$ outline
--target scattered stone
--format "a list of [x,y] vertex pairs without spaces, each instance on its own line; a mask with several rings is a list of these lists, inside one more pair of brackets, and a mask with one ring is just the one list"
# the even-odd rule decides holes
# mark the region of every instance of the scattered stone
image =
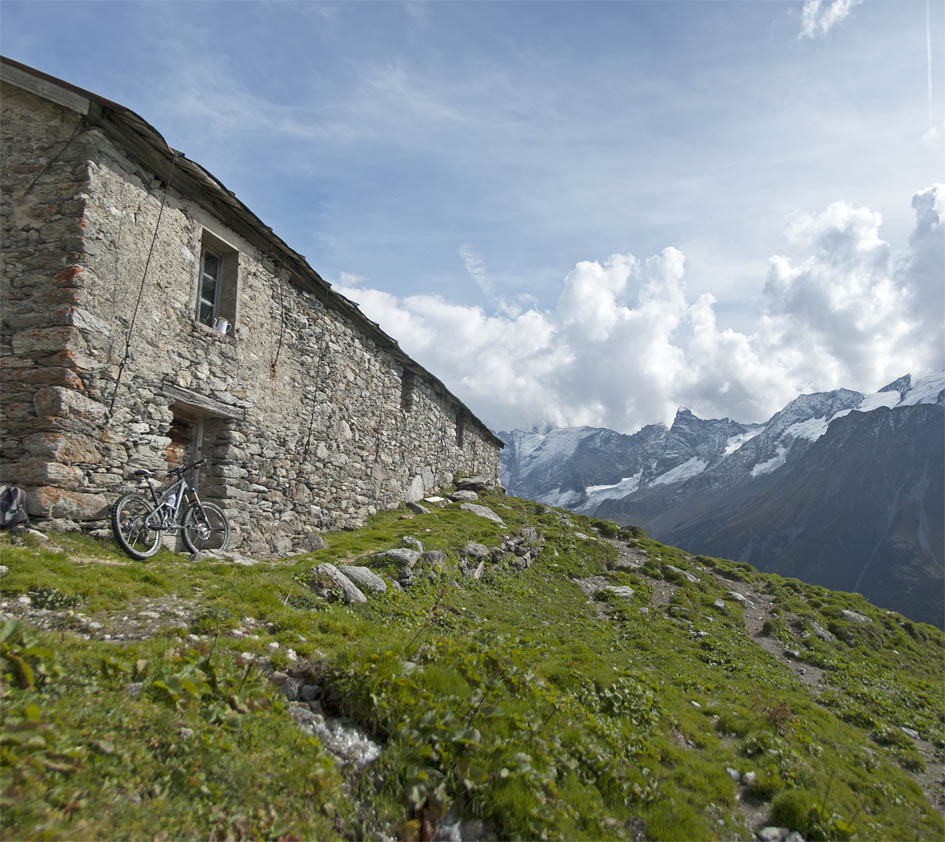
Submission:
[[602,576],[592,576],[581,579],[575,579],[574,581],[587,597],[593,597],[595,593],[610,586],[610,580]]
[[342,573],[356,585],[361,588],[377,592],[387,592],[387,584],[381,577],[366,567],[360,566],[346,565],[339,568]]
[[738,592],[733,590],[729,590],[727,594],[730,598],[734,600],[740,604],[744,604],[747,602],[747,598],[742,594]]
[[783,842],[786,838],[789,832],[787,828],[783,828],[768,826],[757,832],[757,837],[760,842]]
[[449,495],[449,499],[455,502],[473,502],[479,499],[479,495],[475,491],[465,490],[461,490],[452,493]]
[[644,606],[639,609],[641,615],[646,616],[650,615],[649,614],[649,608],[645,606]]
[[796,831],[791,831],[787,836],[783,842],[805,842],[803,835]]
[[541,541],[538,531],[533,527],[524,527],[520,532],[522,538],[531,546],[536,546]]
[[633,597],[634,591],[630,586],[607,586],[604,590],[608,591],[619,597],[626,598]]
[[460,504],[460,509],[490,520],[504,526],[504,522],[499,515],[487,507],[473,503],[465,502]]
[[718,599],[712,604],[716,608],[722,610],[725,608],[725,603],[723,599]]
[[301,678],[295,677],[289,677],[282,685],[282,690],[288,701],[294,701],[298,700],[301,689],[304,682]]
[[575,537],[584,540],[598,540],[584,533],[580,532],[575,532]]
[[33,536],[43,541],[49,541],[48,535],[34,528],[26,528],[25,533]]
[[836,637],[832,633],[825,629],[817,623],[813,621],[808,621],[810,625],[811,629],[818,638],[825,642],[831,643],[836,641]]
[[276,670],[269,674],[268,679],[271,683],[278,685],[283,685],[289,680],[289,676],[287,673]]
[[743,774],[741,778],[743,784],[747,786],[752,786],[757,779],[757,773],[753,771],[750,771]]
[[402,547],[413,549],[421,553],[424,551],[423,545],[419,539],[409,536],[402,536],[401,543]]
[[340,767],[353,766],[360,771],[380,756],[381,747],[369,739],[365,733],[344,720],[314,712],[307,705],[297,704],[289,707],[289,713],[303,731],[318,737],[323,747],[336,758]]
[[731,779],[736,782],[740,782],[741,776],[737,769],[729,767],[726,768],[726,772]]
[[126,685],[125,690],[126,694],[131,698],[137,698],[140,694],[143,687],[143,682],[133,682]]
[[795,660],[799,660],[801,657],[801,653],[797,650],[785,649],[783,653],[785,657]]
[[0,577],[7,574],[9,571],[8,567],[4,565],[0,565]]
[[322,536],[317,533],[310,533],[300,541],[302,547],[307,551],[312,552],[320,550],[326,546]]
[[257,560],[236,552],[216,550],[203,550],[191,555],[189,560],[193,562],[208,560],[228,561],[239,566],[249,567],[254,566],[259,563]]
[[494,482],[482,476],[476,476],[472,477],[456,479],[455,484],[458,490],[483,491],[495,486]]
[[429,497],[424,498],[424,502],[434,504],[446,502],[444,497],[434,495]]
[[423,553],[421,557],[423,563],[437,570],[441,571],[445,571],[447,557],[445,552],[437,550],[431,550]]
[[919,733],[915,730],[904,726],[900,726],[900,730],[907,736],[917,741],[920,737]]
[[464,547],[462,551],[463,555],[473,558],[482,559],[490,556],[490,550],[483,545],[475,542],[468,542]]
[[321,689],[319,686],[311,684],[303,684],[298,693],[298,699],[302,701],[309,702],[316,700],[321,696]]
[[331,594],[340,594],[346,603],[351,604],[366,603],[367,599],[361,590],[345,575],[334,565],[329,563],[323,563],[313,569],[311,586],[317,591],[324,591],[324,595]]
[[419,551],[405,548],[399,548],[376,553],[371,558],[389,559],[399,564],[403,567],[413,568],[422,555]]
[[840,612],[845,618],[852,622],[860,624],[868,624],[873,623],[871,619],[860,613],[852,610],[844,609]]
[[476,580],[480,580],[484,572],[485,566],[484,562],[480,562],[472,574],[472,577]]
[[491,842],[498,839],[495,833],[487,831],[482,821],[477,819],[464,820],[450,811],[441,821],[432,842]]
[[683,577],[691,583],[698,583],[699,581],[698,577],[691,573],[669,564],[665,564],[664,568]]
[[419,503],[414,501],[411,501],[406,504],[408,509],[413,512],[417,514],[427,514],[431,511]]

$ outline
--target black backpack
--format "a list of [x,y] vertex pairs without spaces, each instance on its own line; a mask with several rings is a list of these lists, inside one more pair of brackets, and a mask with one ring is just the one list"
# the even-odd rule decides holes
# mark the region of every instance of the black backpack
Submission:
[[0,486],[0,529],[14,528],[22,525],[29,526],[29,519],[26,506],[27,495],[21,488],[14,486]]

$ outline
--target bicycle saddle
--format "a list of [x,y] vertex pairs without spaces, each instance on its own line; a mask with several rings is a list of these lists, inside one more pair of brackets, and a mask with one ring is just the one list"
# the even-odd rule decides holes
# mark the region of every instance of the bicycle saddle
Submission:
[[144,469],[140,469],[135,471],[135,476],[150,477],[154,476],[153,472],[149,470]]

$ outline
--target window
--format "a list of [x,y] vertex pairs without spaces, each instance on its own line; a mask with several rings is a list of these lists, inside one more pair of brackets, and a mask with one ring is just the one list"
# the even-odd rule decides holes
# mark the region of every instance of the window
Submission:
[[206,248],[202,251],[201,260],[200,281],[198,299],[198,310],[197,317],[202,323],[212,326],[217,315],[217,297],[219,290],[222,271],[223,258]]
[[464,422],[465,420],[463,414],[459,412],[456,417],[456,445],[461,448],[464,446]]
[[216,326],[224,332],[231,331],[236,322],[237,312],[237,289],[239,258],[239,252],[208,231],[203,231],[197,293],[196,320],[211,327]]

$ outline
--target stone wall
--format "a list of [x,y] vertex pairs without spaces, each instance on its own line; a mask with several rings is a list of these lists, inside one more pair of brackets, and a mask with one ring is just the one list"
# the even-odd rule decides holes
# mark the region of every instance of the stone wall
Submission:
[[[456,471],[498,479],[498,445],[486,429],[430,376],[387,346],[333,295],[279,262],[279,251],[258,249],[192,199],[171,188],[162,214],[163,183],[117,149],[101,130],[80,124],[78,115],[14,87],[4,85],[2,132],[6,152],[3,172],[4,248],[2,342],[2,480],[28,487],[32,514],[86,521],[101,519],[138,467],[164,471],[172,421],[190,421],[203,432],[200,453],[211,461],[200,476],[203,493],[223,506],[236,530],[233,543],[254,552],[284,552],[313,530],[359,525],[372,512],[448,484]],[[208,237],[238,253],[234,326],[227,336],[196,321],[199,256]],[[143,288],[142,280],[159,214],[161,219]],[[117,384],[126,346],[131,350]]]

